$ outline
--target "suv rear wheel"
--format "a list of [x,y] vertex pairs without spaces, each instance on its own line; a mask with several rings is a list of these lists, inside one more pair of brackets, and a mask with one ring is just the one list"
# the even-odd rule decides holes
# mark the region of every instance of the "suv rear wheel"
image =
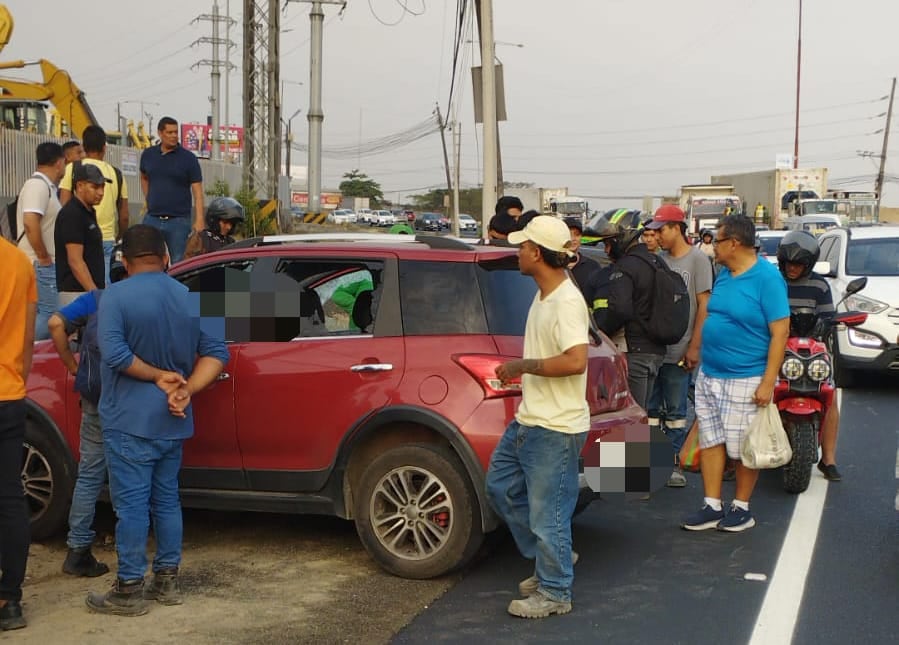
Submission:
[[393,449],[376,458],[363,472],[359,488],[354,495],[357,534],[370,554],[388,572],[405,578],[424,579],[443,575],[467,563],[478,549],[483,539],[478,504],[463,466],[449,449],[431,444],[412,444]]
[[64,450],[51,432],[29,418],[26,427],[22,471],[22,480],[29,511],[31,536],[33,540],[45,539],[57,533],[66,525],[68,510],[74,486],[75,475],[68,465]]

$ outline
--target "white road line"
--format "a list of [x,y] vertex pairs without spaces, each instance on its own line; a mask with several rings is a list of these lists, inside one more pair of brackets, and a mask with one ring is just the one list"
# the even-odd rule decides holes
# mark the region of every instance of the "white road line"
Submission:
[[[750,640],[748,645],[787,645],[791,643],[817,538],[828,486],[827,481],[814,470],[808,490],[799,495],[776,565]],[[837,404],[842,405],[842,390],[837,390]]]

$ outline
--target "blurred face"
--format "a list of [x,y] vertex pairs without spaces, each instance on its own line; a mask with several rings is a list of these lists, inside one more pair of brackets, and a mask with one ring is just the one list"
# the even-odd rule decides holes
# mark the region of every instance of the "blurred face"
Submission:
[[538,261],[540,251],[535,244],[527,240],[518,247],[518,257],[520,273],[524,275],[533,275],[534,269]]
[[788,280],[796,280],[800,278],[806,266],[798,263],[787,262],[785,265],[785,275]]
[[680,226],[676,224],[667,224],[657,231],[658,244],[662,249],[669,250],[675,247],[679,238],[682,238]]
[[228,236],[234,228],[234,223],[229,220],[219,220],[219,231],[220,235],[224,236]]
[[735,248],[738,244],[736,240],[726,234],[724,228],[719,228],[716,232],[716,234],[712,241],[714,248],[714,253],[716,262],[727,266],[729,260],[733,258]]
[[102,201],[105,191],[105,183],[97,185],[87,181],[80,181],[77,188],[79,197],[87,206],[96,206]]
[[659,249],[659,245],[658,232],[655,230],[645,229],[642,235],[642,239],[645,244],[650,252],[655,252]]
[[70,163],[75,161],[85,159],[85,153],[83,147],[80,145],[67,148],[65,152],[65,164]]
[[514,207],[512,207],[507,209],[508,214],[512,217],[516,219],[522,215],[522,210],[518,208]]
[[166,149],[171,149],[177,146],[178,142],[178,126],[174,124],[167,124],[164,128],[158,131],[162,147]]
[[579,248],[581,244],[581,231],[575,228],[570,228],[571,244],[569,250],[577,254]]

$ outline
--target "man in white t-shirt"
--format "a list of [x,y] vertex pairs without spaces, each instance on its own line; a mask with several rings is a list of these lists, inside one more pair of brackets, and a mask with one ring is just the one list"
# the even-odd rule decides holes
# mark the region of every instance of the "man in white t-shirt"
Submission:
[[496,370],[497,377],[505,384],[521,377],[522,398],[514,420],[510,423],[491,457],[485,488],[491,505],[507,524],[523,556],[535,560],[535,575],[521,582],[518,589],[525,598],[510,602],[508,613],[525,618],[539,618],[571,612],[574,555],[571,549],[571,521],[578,495],[578,463],[591,421],[586,397],[589,314],[580,290],[568,279],[565,268],[572,259],[570,233],[563,221],[551,216],[536,216],[523,230],[510,233],[507,241],[518,246],[519,271],[533,278],[539,287],[529,311],[524,338],[523,358],[502,364]]
[[38,145],[36,149],[37,167],[33,175],[24,184],[19,193],[17,205],[17,230],[20,236],[18,247],[31,261],[35,269],[38,289],[38,306],[35,327],[35,340],[49,339],[48,318],[58,309],[56,281],[54,232],[57,215],[61,207],[57,194],[57,184],[64,173],[65,159],[62,147],[58,143],[46,142]]

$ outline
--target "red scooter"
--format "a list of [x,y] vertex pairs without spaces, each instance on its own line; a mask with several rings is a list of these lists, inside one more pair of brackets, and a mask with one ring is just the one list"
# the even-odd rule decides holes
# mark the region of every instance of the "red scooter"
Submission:
[[[808,489],[813,467],[817,461],[823,421],[833,402],[835,388],[832,378],[832,360],[825,343],[812,337],[815,327],[828,329],[838,325],[856,326],[866,322],[867,312],[848,312],[835,314],[831,319],[823,322],[813,310],[800,309],[791,313],[790,332],[778,381],[775,387],[773,401],[777,406],[793,452],[792,460],[782,468],[785,491],[798,494]],[[861,277],[849,283],[843,299],[862,290],[866,286],[867,278]]]

